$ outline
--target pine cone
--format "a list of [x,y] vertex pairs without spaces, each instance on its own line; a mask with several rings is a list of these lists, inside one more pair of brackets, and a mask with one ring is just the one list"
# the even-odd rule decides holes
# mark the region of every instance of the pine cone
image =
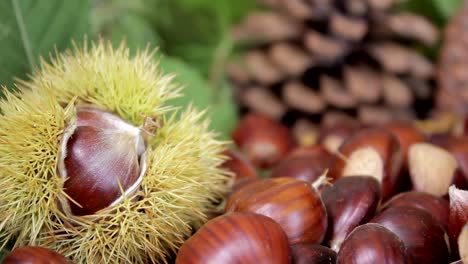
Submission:
[[440,53],[439,59],[437,80],[439,88],[437,92],[437,106],[440,110],[445,111],[453,112],[461,114],[468,114],[468,38],[468,26],[468,4],[465,4],[465,7],[455,15],[453,17],[445,29],[443,43]]
[[365,124],[378,124],[395,119],[404,119],[425,118],[434,105],[434,66],[432,62],[417,51],[417,47],[434,45],[438,41],[439,35],[438,29],[422,16],[406,12],[394,12],[394,1],[390,0],[261,0],[267,7],[267,11],[257,11],[252,13],[234,29],[234,36],[247,47],[242,57],[228,65],[227,71],[236,88],[234,94],[240,105],[242,112],[254,111],[263,113],[292,126],[299,123],[302,128],[305,123],[320,124],[324,125],[345,120],[357,120]]

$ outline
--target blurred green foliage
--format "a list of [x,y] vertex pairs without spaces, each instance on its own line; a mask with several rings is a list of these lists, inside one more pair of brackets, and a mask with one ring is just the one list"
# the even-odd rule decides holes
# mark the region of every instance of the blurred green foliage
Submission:
[[[1,0],[0,6],[0,83],[12,89],[15,78],[26,78],[37,65],[40,56],[48,58],[49,54],[69,48],[73,39],[78,43],[82,43],[87,35],[89,40],[100,38],[108,39],[116,45],[124,39],[132,52],[148,46],[152,48],[159,47],[161,57],[161,67],[167,72],[173,72],[178,75],[177,81],[186,86],[185,91],[186,97],[172,102],[179,106],[184,107],[191,103],[201,109],[208,108],[208,112],[212,119],[212,127],[228,138],[229,133],[236,121],[236,109],[231,97],[229,84],[223,71],[223,67],[235,50],[230,29],[250,11],[259,7],[254,0],[106,0]],[[399,9],[421,13],[429,17],[433,22],[442,27],[456,10],[461,6],[462,0],[408,0],[399,5]]]
[[15,77],[24,78],[37,66],[39,60],[39,56],[49,57],[49,54],[54,52],[54,49],[61,50],[70,46],[70,41],[73,39],[80,41],[89,32],[90,2],[86,0],[80,1],[73,1],[51,0],[44,1],[30,0],[1,0],[0,6],[0,84],[13,88],[13,81]]
[[403,1],[399,6],[400,10],[405,10],[417,13],[424,15],[429,18],[432,22],[442,28],[447,22],[451,15],[461,8],[463,0],[409,0],[407,1]]

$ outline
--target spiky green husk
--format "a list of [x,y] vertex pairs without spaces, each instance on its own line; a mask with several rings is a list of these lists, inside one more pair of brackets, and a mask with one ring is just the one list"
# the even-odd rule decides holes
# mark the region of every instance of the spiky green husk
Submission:
[[[49,65],[45,61],[29,82],[22,82],[19,87],[22,92],[18,95],[7,93],[6,100],[0,102],[0,205],[0,239],[4,242],[16,238],[16,245],[41,245],[55,250],[79,263],[142,263],[163,261],[168,253],[176,251],[193,230],[206,221],[205,213],[214,209],[215,203],[227,189],[227,175],[218,166],[223,160],[220,154],[224,143],[217,141],[203,118],[203,114],[191,108],[176,118],[175,109],[164,105],[166,100],[179,96],[179,88],[171,83],[172,77],[162,74],[153,60],[153,54],[146,51],[130,58],[128,49],[123,45],[115,50],[109,45],[100,43],[91,47],[75,48],[74,52],[59,54]],[[59,209],[57,198],[65,196],[63,182],[57,171],[59,141],[66,126],[74,116],[75,104],[82,102],[91,103],[114,112],[137,126],[149,121],[158,127],[149,140],[151,146],[147,156],[148,167],[139,192],[110,209],[98,212],[97,218],[81,217],[67,218]]]

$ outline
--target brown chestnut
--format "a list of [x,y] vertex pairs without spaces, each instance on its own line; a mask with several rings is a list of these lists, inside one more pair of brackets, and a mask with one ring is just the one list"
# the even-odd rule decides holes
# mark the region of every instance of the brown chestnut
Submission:
[[412,144],[426,142],[426,137],[416,126],[411,123],[402,121],[394,121],[383,125],[383,129],[387,130],[395,136],[399,142],[403,157],[404,166],[406,166],[406,161],[408,153],[409,148]]
[[373,217],[380,202],[381,197],[380,186],[375,178],[367,176],[351,176],[338,179],[332,186],[324,189],[321,194],[324,203],[327,210],[328,219],[327,243],[331,249],[337,252],[346,237],[355,227],[368,221]]
[[337,153],[328,175],[334,179],[336,179],[347,176],[362,175],[368,175],[376,178],[380,184],[382,189],[382,198],[385,200],[391,196],[395,190],[402,161],[402,156],[398,141],[393,135],[386,131],[381,129],[364,129],[356,133],[342,144]]
[[313,145],[311,146],[300,146],[292,149],[285,158],[286,159],[293,158],[297,156],[304,156],[304,155],[317,157],[318,156],[324,156],[328,159],[332,159],[333,158],[333,154],[327,150],[324,146],[320,145]]
[[394,233],[402,240],[406,247],[413,263],[438,264],[443,263],[447,263],[449,259],[449,253],[445,238],[445,233],[441,224],[430,214],[422,209],[409,207],[391,207],[381,212],[370,221],[372,223],[377,223],[382,225]]
[[356,124],[349,122],[342,122],[338,123],[335,123],[322,128],[317,139],[317,143],[324,146],[329,152],[334,153],[337,151],[344,141],[345,141],[350,137],[358,130],[358,126]]
[[225,264],[256,263],[261,262],[275,264],[286,264],[291,262],[292,257],[286,234],[278,224],[270,218],[259,214],[240,212],[235,212],[220,216],[209,221],[203,226],[190,238],[181,247],[176,258],[176,264],[183,264],[187,263],[196,264]]
[[284,177],[290,177],[312,183],[325,173],[330,166],[330,165],[334,156],[321,147],[313,146],[315,147],[303,147],[293,150],[287,157],[282,160],[271,170],[271,178]]
[[403,242],[398,236],[380,224],[370,223],[359,226],[352,231],[343,243],[337,257],[337,264],[374,264],[395,263],[402,264],[411,263],[409,259],[407,251]]
[[464,136],[462,137],[446,137],[441,143],[440,141],[438,145],[442,147],[448,151],[453,154],[458,163],[461,172],[464,179],[455,179],[454,183],[457,187],[462,188],[468,188],[468,136]]
[[251,183],[238,190],[231,195],[227,203],[225,212],[251,212],[265,215],[271,218],[281,225],[288,237],[291,244],[300,243],[321,243],[324,237],[327,226],[327,213],[324,205],[317,190],[308,183],[292,178],[284,178],[267,179]]
[[448,201],[440,197],[435,196],[428,193],[416,191],[407,191],[409,192],[400,193],[393,197],[382,206],[383,210],[390,207],[412,207],[421,209],[426,211],[436,218],[441,224],[445,228],[443,229],[448,231],[449,205]]
[[414,190],[426,192],[438,196],[442,196],[448,193],[448,189],[460,175],[458,172],[458,163],[454,156],[446,150],[438,146],[427,143],[418,143],[410,146],[408,154],[408,163],[411,181]]
[[4,259],[2,263],[5,264],[70,264],[74,263],[56,252],[46,248],[41,247],[29,246],[21,247],[15,249],[8,254]]
[[226,149],[223,153],[227,158],[220,167],[226,169],[234,174],[234,182],[244,179],[249,178],[258,178],[257,173],[255,168],[251,161],[246,158],[244,154],[237,150],[233,149]]
[[294,261],[294,264],[311,264],[309,263],[318,264],[335,264],[336,262],[337,253],[330,249],[324,246],[315,244],[296,244],[291,247]]
[[241,151],[243,151],[256,167],[265,168],[269,168],[276,164],[280,160],[289,152],[294,145],[293,138],[287,127],[277,121],[263,115],[256,113],[249,113],[240,120],[232,135],[234,141]]
[[59,199],[63,211],[68,215],[90,215],[115,204],[119,202],[126,196],[136,192],[142,180],[146,167],[144,131],[122,119],[113,113],[90,107],[82,106],[77,108],[77,119],[66,128],[61,141],[58,164],[58,170],[61,177],[66,180],[63,187],[67,195],[65,199]]

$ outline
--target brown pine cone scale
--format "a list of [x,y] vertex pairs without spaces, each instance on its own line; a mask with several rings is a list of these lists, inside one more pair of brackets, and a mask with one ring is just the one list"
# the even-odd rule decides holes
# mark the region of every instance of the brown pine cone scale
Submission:
[[235,87],[235,96],[243,113],[253,111],[263,113],[292,126],[300,119],[319,124],[325,122],[329,115],[340,115],[344,118],[357,120],[365,124],[379,124],[394,119],[426,118],[434,105],[434,64],[416,50],[415,45],[433,46],[438,40],[438,29],[420,15],[405,12],[397,13],[392,8],[394,0],[262,0],[269,10],[253,12],[233,30],[235,38],[246,47],[243,56],[230,64],[227,69],[229,75]]

